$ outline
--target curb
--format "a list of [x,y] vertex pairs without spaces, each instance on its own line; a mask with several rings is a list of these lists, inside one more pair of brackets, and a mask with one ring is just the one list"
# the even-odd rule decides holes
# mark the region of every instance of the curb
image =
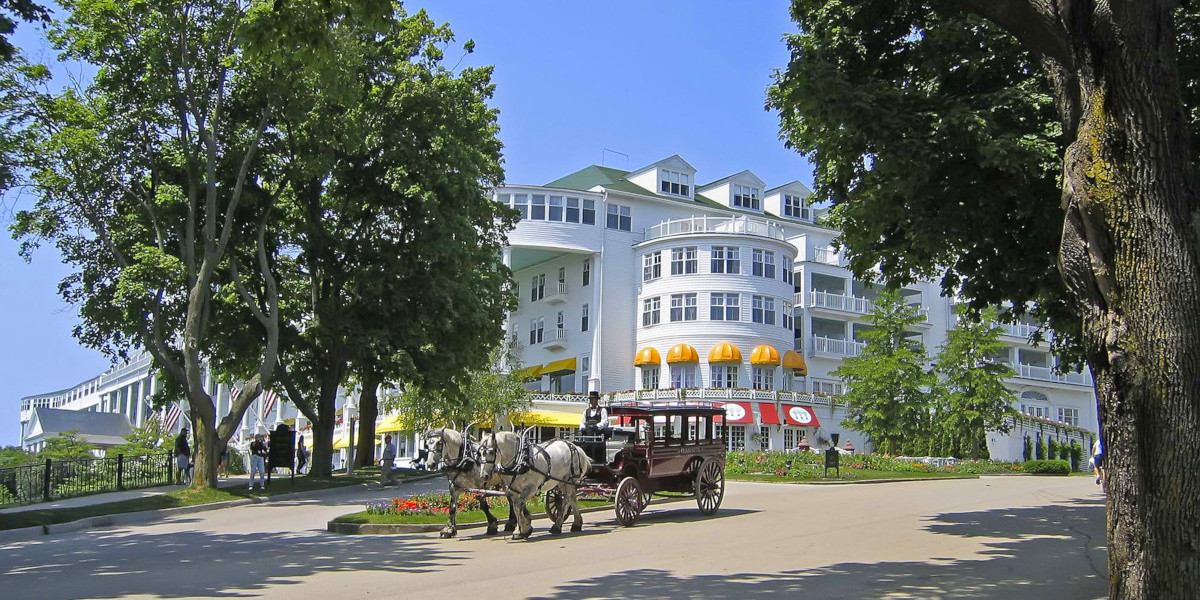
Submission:
[[960,476],[927,477],[917,478],[876,479],[862,480],[817,480],[795,481],[765,481],[750,479],[734,479],[730,478],[727,480],[745,483],[779,484],[788,485],[814,485],[818,486],[827,485],[833,486],[844,485],[875,484],[897,483],[921,481],[964,480],[980,479],[980,475],[964,475]]
[[[327,525],[327,532],[349,535],[376,535],[437,532],[444,528],[446,524],[370,524],[344,523],[329,521]],[[648,506],[674,503],[694,499],[691,497],[676,498],[663,498],[652,500]],[[457,525],[458,530],[481,528],[486,527],[487,521],[463,523]],[[581,514],[613,510],[612,505],[607,504],[579,510]],[[531,521],[545,520],[549,518],[543,512],[532,517]]]
[[[257,496],[243,499],[181,507],[93,516],[69,522],[6,530],[0,530],[0,543],[27,541],[46,535],[74,532],[94,528],[144,523],[163,519],[171,516],[216,510],[226,508],[300,498],[318,497],[360,488],[364,490],[383,488],[371,488],[369,482],[343,486],[268,496]],[[404,479],[401,483],[423,481],[437,477],[438,473]]]

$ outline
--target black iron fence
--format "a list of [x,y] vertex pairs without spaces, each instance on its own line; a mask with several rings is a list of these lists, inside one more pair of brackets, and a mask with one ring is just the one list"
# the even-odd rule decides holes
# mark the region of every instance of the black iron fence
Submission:
[[173,470],[172,452],[127,456],[120,454],[113,457],[86,459],[49,460],[25,466],[0,468],[0,505],[27,504],[96,493],[158,486],[172,484]]

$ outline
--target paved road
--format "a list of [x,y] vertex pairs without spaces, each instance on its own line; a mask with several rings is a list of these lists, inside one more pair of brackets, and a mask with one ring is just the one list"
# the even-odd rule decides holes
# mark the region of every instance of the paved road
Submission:
[[[651,507],[634,528],[619,528],[609,512],[587,514],[584,532],[553,537],[545,534],[545,522],[535,522],[535,536],[525,543],[484,537],[480,530],[465,530],[460,539],[440,540],[430,534],[387,536],[340,536],[322,531],[328,518],[355,510],[366,498],[382,498],[378,492],[349,491],[316,499],[276,502],[180,516],[158,524],[86,531],[0,546],[0,596],[7,599],[251,597],[334,600],[369,598],[548,598],[712,598],[732,600],[770,598],[1010,598],[1060,600],[1103,598],[1107,594],[1103,500],[1090,478],[995,477],[982,479],[839,486],[802,486],[731,483],[723,507],[714,517],[700,517],[692,502]],[[417,491],[435,483],[408,484]]]

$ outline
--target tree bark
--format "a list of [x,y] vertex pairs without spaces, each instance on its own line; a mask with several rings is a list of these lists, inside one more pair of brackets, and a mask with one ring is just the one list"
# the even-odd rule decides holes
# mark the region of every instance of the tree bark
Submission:
[[362,378],[362,391],[359,402],[360,419],[358,423],[358,441],[355,452],[355,467],[373,466],[375,462],[376,437],[375,422],[378,416],[378,401],[377,390],[382,381],[379,376],[367,371]]
[[[1200,585],[1200,473],[1194,468],[1196,448],[1200,447],[1200,271],[1197,211],[1186,120],[1180,93],[1173,14],[1175,1],[1108,2],[1099,0],[1057,3],[1027,1],[1060,27],[1054,34],[1071,48],[1070,59],[1048,69],[1070,143],[1064,159],[1063,205],[1067,214],[1060,251],[1060,270],[1081,319],[1085,352],[1095,380],[1107,471],[1110,598],[1116,599],[1192,599]],[[1031,43],[1028,32],[1008,29],[1031,49],[1061,44]]]

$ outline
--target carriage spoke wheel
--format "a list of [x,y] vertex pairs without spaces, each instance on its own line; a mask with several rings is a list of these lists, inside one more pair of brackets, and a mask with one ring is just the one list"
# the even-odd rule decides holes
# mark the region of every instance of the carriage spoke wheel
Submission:
[[551,489],[546,492],[544,505],[546,515],[555,522],[558,522],[560,514],[564,518],[569,515],[563,513],[569,510],[565,496],[561,489],[556,487]]
[[697,505],[702,514],[710,515],[716,512],[723,499],[725,484],[725,476],[723,467],[719,461],[709,458],[703,463],[697,473],[694,486]]
[[615,497],[615,509],[617,521],[623,526],[628,527],[633,525],[644,506],[644,497],[638,480],[633,477],[626,477],[618,485]]

